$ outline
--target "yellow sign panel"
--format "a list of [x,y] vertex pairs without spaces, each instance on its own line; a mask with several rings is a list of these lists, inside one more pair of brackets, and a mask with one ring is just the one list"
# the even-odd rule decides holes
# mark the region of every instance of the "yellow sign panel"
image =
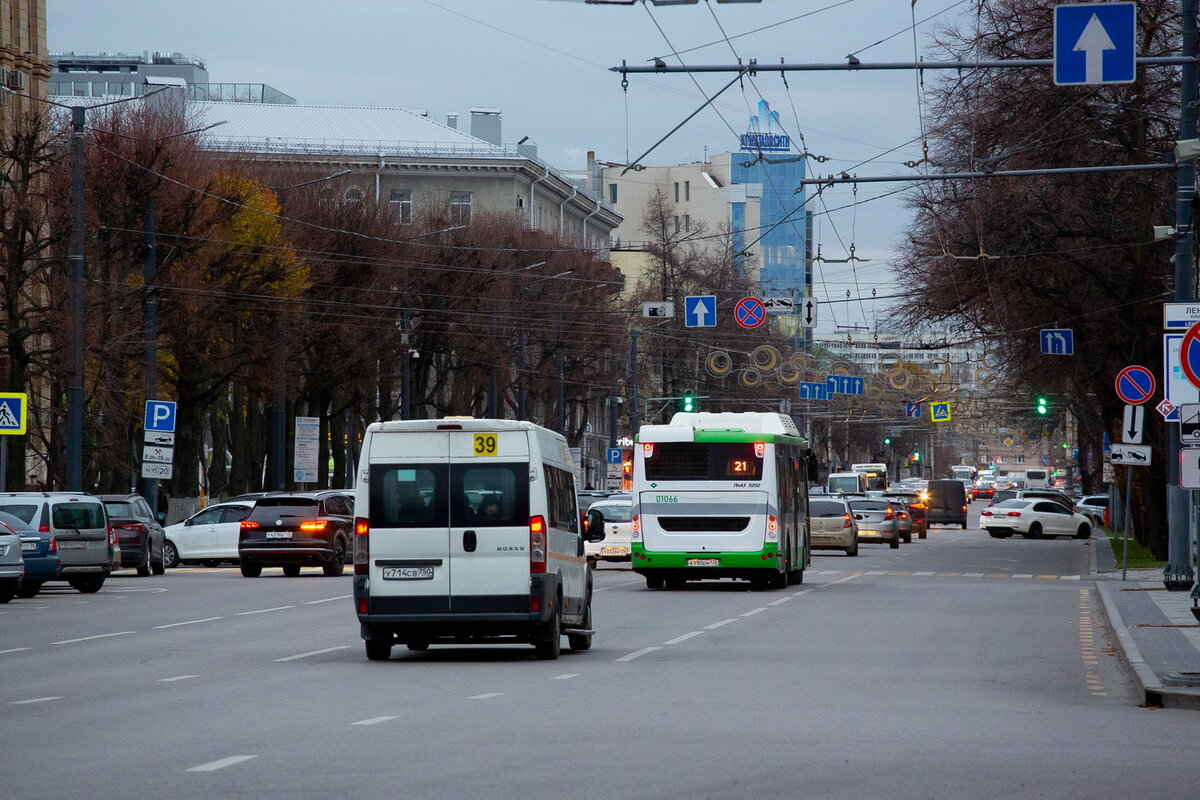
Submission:
[[17,435],[26,434],[28,397],[26,393],[0,393],[0,435]]
[[484,434],[475,434],[473,438],[473,455],[478,456],[496,456],[498,453],[498,447],[497,434],[493,433],[488,433]]
[[940,403],[930,403],[930,419],[934,422],[943,422],[952,420],[951,409],[951,404],[948,402],[942,402]]

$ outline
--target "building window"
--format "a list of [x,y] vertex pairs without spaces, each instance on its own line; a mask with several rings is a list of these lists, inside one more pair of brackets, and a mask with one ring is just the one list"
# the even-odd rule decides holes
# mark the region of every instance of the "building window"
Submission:
[[685,181],[684,183],[685,197],[685,201],[690,201],[690,181]]
[[450,219],[453,225],[465,225],[470,223],[471,219],[471,215],[472,193],[463,191],[452,191],[450,194]]
[[684,215],[684,232],[690,232],[690,215]]
[[389,203],[401,224],[410,224],[412,221],[412,194],[411,190],[391,190],[389,197]]
[[674,232],[679,233],[681,229],[681,221],[679,216],[674,216]]
[[680,186],[679,182],[674,182],[674,199],[677,204],[680,200]]
[[1017,455],[1014,459],[1014,463],[1021,464],[1025,463],[1024,462],[1025,457],[1022,455]]
[[614,183],[610,183],[608,187],[609,191],[609,203],[612,205],[616,205],[618,201],[618,184]]
[[362,201],[365,195],[363,190],[357,186],[351,186],[346,189],[343,196],[346,203],[358,203]]

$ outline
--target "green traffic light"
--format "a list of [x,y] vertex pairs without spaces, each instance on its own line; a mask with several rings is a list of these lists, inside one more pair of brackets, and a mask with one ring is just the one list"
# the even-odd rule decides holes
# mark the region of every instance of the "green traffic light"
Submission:
[[884,440],[884,444],[886,445],[890,445],[891,443],[891,439],[889,438],[885,438]]
[[682,406],[682,410],[685,412],[693,412],[695,409],[695,400],[693,394],[690,392],[686,392],[683,399]]
[[1048,400],[1044,397],[1037,397],[1037,406],[1036,410],[1038,414],[1043,415],[1048,414]]
[[913,460],[918,461],[920,460],[920,452],[918,451],[914,451],[913,456]]

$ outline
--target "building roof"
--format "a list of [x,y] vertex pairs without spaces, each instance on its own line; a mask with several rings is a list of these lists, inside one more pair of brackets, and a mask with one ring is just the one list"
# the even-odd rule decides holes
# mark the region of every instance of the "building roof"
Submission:
[[206,101],[188,103],[198,126],[223,121],[227,122],[204,135],[205,146],[214,149],[264,153],[347,153],[495,158],[521,157],[515,146],[505,147],[495,145],[405,109],[379,107],[284,105]]

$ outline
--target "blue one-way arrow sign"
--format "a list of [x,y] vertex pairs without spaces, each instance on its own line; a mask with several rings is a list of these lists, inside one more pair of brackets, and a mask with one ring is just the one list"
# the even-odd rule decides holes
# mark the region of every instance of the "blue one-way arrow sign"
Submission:
[[1130,2],[1060,5],[1054,7],[1054,82],[1058,85],[1092,85],[1134,82],[1136,75],[1136,3]]
[[715,327],[717,323],[716,296],[686,296],[684,302],[685,327]]

